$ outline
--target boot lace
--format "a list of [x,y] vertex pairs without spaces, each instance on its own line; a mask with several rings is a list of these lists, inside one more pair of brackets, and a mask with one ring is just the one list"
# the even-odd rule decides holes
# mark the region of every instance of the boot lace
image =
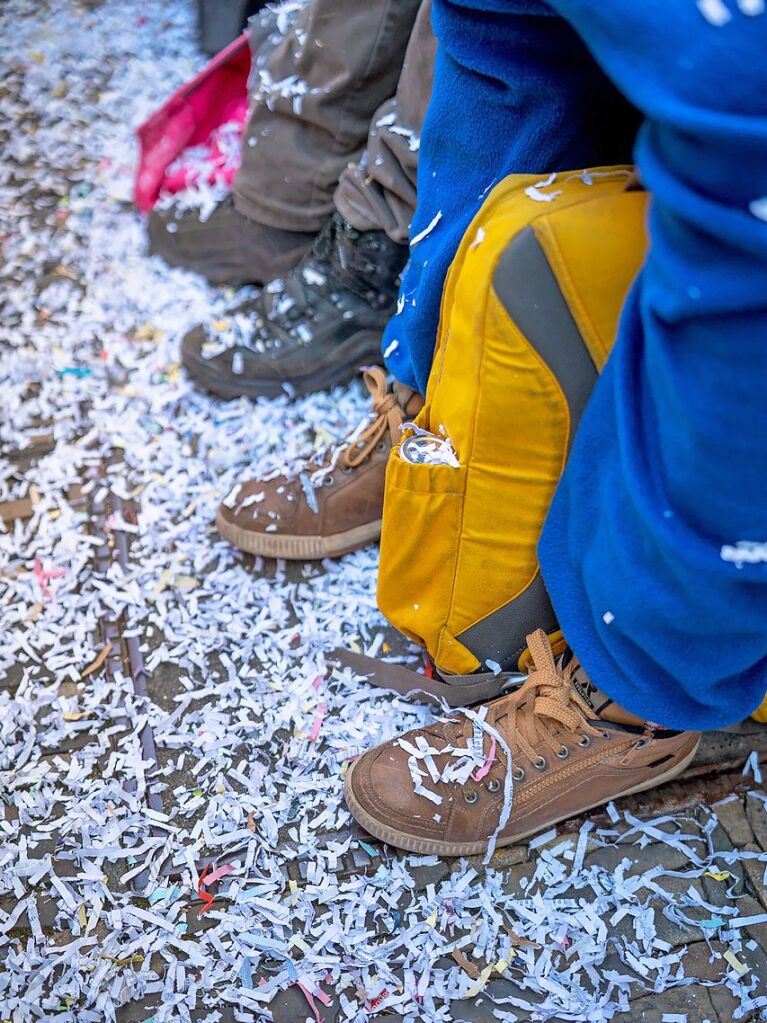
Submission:
[[382,232],[360,232],[345,223],[336,212],[323,227],[310,252],[272,292],[268,286],[263,293],[264,309],[268,322],[276,318],[293,324],[303,319],[312,319],[322,306],[329,305],[339,310],[346,308],[344,293],[349,293],[376,309],[388,308],[394,301],[397,280],[405,261],[406,249],[391,242],[384,235],[382,241],[378,236]]

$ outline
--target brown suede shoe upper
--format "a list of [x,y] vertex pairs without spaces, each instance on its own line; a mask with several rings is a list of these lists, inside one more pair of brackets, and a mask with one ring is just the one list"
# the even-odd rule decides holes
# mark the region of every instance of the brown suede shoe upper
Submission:
[[[365,371],[364,378],[371,395],[373,408],[371,416],[319,463],[310,465],[296,477],[281,476],[268,481],[250,480],[236,486],[221,505],[218,520],[219,529],[227,538],[241,546],[242,530],[247,534],[248,550],[257,554],[258,534],[271,534],[272,544],[281,538],[336,537],[352,539],[351,532],[369,524],[378,524],[381,517],[386,466],[391,445],[399,440],[402,423],[420,407],[421,397],[397,384],[390,392],[383,369],[372,368]],[[324,549],[320,556],[330,553]]]
[[[657,731],[652,726],[634,727],[598,718],[570,682],[576,660],[563,669],[555,664],[545,633],[539,632],[529,638],[534,665],[527,682],[518,690],[460,718],[408,733],[365,754],[347,775],[347,800],[353,814],[364,827],[383,840],[414,851],[463,856],[485,850],[492,837],[507,845],[561,820],[626,793],[648,787],[681,770],[697,746],[698,734]],[[511,770],[506,770],[511,752]]]
[[201,221],[198,209],[181,212],[175,208],[152,210],[147,224],[150,252],[163,257],[171,266],[179,266],[202,274],[213,283],[237,286],[249,283],[264,283],[289,272],[312,246],[315,234],[273,228],[249,219],[237,210],[231,195],[223,199],[207,219]]

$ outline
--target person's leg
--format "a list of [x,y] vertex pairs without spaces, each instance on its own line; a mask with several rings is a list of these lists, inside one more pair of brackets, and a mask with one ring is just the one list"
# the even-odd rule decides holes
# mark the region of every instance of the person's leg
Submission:
[[234,185],[235,206],[247,217],[276,228],[317,233],[333,210],[333,195],[344,167],[360,158],[374,111],[394,94],[420,0],[311,0],[294,17],[287,31],[265,56],[256,52],[252,74],[252,107],[245,133],[242,164]]
[[[406,241],[415,202],[415,184],[421,124],[431,87],[434,49],[429,0],[425,0],[415,26],[395,97],[375,113],[369,127],[368,151],[358,167],[348,167],[335,194],[336,210],[309,253],[283,280],[274,280],[263,293],[246,301],[233,321],[248,328],[233,330],[202,326],[186,336],[181,352],[185,367],[198,382],[224,397],[280,394],[284,386],[298,394],[346,381],[361,365],[378,361],[381,334],[395,307],[398,282],[409,252]],[[375,509],[375,522],[380,518],[380,507]]]
[[263,283],[286,274],[306,255],[333,210],[333,193],[343,168],[360,156],[373,111],[394,92],[420,0],[375,0],[361,5],[345,0],[312,0],[305,4],[267,10],[251,21],[252,72],[251,77],[252,105],[243,140],[242,161],[232,193],[202,220],[197,208],[183,210],[178,204],[151,212],[148,223],[150,249],[170,263],[202,273],[215,283]]
[[[400,310],[390,321],[382,341],[388,367],[397,379],[424,393],[432,359],[444,278],[465,230],[493,185],[511,172],[547,172],[629,160],[636,122],[634,113],[595,64],[574,31],[542,4],[481,1],[461,3],[434,0],[433,21],[438,42],[433,93],[423,128],[418,171],[418,205],[411,231],[411,258],[402,280]],[[529,13],[511,13],[517,8]]]
[[382,105],[373,115],[365,152],[358,163],[348,166],[342,174],[335,196],[335,206],[347,222],[359,230],[383,230],[393,242],[406,245],[416,205],[416,184],[421,131],[432,88],[436,43],[431,24],[431,0],[423,0],[408,46],[402,71],[395,96]]
[[572,23],[619,87],[647,116],[636,150],[641,178],[652,194],[648,259],[624,310],[616,346],[583,418],[567,470],[553,503],[539,549],[544,576],[564,632],[591,674],[609,683],[611,695],[637,712],[677,726],[705,728],[733,723],[757,707],[767,688],[767,563],[742,541],[767,541],[767,476],[765,472],[763,383],[767,378],[767,74],[767,13],[749,16],[744,5],[729,4],[729,19],[719,26],[709,23],[694,3],[666,3],[663,18],[649,18],[647,5],[615,0],[606,8],[584,0],[551,0]]
[[[380,369],[365,374],[373,398],[371,419],[301,477],[287,476],[268,481],[246,480],[222,504],[216,521],[220,533],[239,548],[258,555],[307,559],[335,556],[375,540],[380,534],[385,472],[388,452],[399,437],[401,423],[416,414],[422,403],[420,396],[396,384],[390,393]],[[409,228],[415,206],[415,189],[420,131],[431,87],[435,42],[431,29],[430,0],[424,0],[410,41],[395,97],[374,113],[363,160],[345,170],[335,196],[337,215],[358,234],[357,246],[370,266],[357,279],[368,278],[378,294],[388,288],[387,306],[380,311],[380,335],[396,295],[396,279],[406,260]],[[315,263],[308,280],[300,267],[270,302],[267,329],[281,336],[296,324],[285,320],[298,312],[314,331],[306,358],[321,359],[328,355],[337,365],[344,354],[339,339],[353,322],[343,306],[322,306],[323,316],[316,316],[317,294],[327,289],[329,276],[321,263]],[[251,373],[261,388],[269,377],[270,352],[262,353],[259,365],[252,363],[253,355],[242,353],[243,365],[251,359]],[[278,312],[286,294],[297,298],[284,313]],[[243,372],[231,384],[243,387],[252,376]],[[254,494],[262,495],[258,508],[251,502]],[[278,352],[290,354],[290,339]],[[291,278],[302,274],[298,290]],[[376,251],[366,251],[374,243]]]
[[[555,662],[542,632],[529,638],[533,671],[519,693],[496,701],[456,726],[439,724],[373,750],[354,765],[345,782],[351,812],[372,834],[406,848],[455,856],[514,841],[576,812],[673,777],[692,760],[698,734],[679,730],[729,724],[758,705],[767,685],[767,480],[762,470],[761,383],[767,371],[767,200],[763,167],[767,166],[767,72],[760,58],[767,40],[767,18],[762,9],[734,10],[716,27],[694,6],[675,2],[657,19],[657,8],[622,0],[601,11],[591,0],[554,0],[622,90],[647,116],[637,150],[640,173],[653,194],[649,256],[624,310],[614,352],[585,413],[568,467],[552,506],[539,549],[545,579],[570,648]],[[464,770],[452,758],[465,752]]]

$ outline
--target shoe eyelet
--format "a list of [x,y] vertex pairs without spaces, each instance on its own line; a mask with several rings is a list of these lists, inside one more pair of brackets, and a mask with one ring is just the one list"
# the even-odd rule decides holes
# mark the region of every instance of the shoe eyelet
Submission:
[[512,771],[512,776],[515,781],[520,781],[524,780],[525,776],[525,772],[523,768],[519,767],[515,767]]
[[341,468],[342,473],[346,475],[350,475],[353,471],[353,467],[349,465],[346,465]]
[[537,760],[533,762],[533,766],[536,770],[541,771],[545,770],[548,765],[546,758],[540,755]]
[[468,805],[472,805],[477,802],[479,797],[477,792],[473,790],[468,791],[464,791],[463,796],[464,800]]
[[386,450],[386,446],[385,442],[381,441],[376,447],[376,451],[380,452],[384,452]]
[[570,754],[570,750],[566,745],[562,745],[558,751],[556,751],[556,755],[559,759],[564,760],[568,758]]
[[332,486],[335,481],[335,477],[332,475],[330,475],[325,477],[323,481],[323,485],[327,487]]
[[647,740],[643,738],[643,739],[638,740],[638,741],[635,745],[635,749],[640,749],[644,747],[647,743]]
[[611,737],[609,732],[605,730],[604,729],[601,733],[602,738],[608,741]]
[[493,779],[489,780],[486,785],[488,792],[493,793],[497,793],[501,787],[501,783],[499,779]]
[[579,738],[577,742],[578,746],[585,749],[591,746],[591,737],[585,734]]

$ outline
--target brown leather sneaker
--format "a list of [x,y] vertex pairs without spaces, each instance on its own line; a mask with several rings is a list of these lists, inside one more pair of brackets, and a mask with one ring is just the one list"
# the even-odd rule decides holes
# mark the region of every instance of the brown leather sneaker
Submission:
[[403,422],[417,413],[423,404],[421,396],[396,382],[389,392],[385,372],[376,367],[364,371],[364,379],[372,398],[373,414],[319,462],[308,465],[304,471],[294,477],[280,476],[268,481],[254,480],[238,484],[221,504],[216,522],[220,534],[234,545],[251,554],[277,558],[308,560],[339,556],[376,540],[380,537],[386,464],[391,446],[399,440]]
[[540,630],[528,637],[532,664],[528,680],[515,692],[453,719],[407,733],[364,754],[346,774],[345,797],[352,815],[368,832],[391,845],[417,853],[457,856],[477,854],[519,841],[558,822],[619,797],[654,787],[678,775],[693,760],[700,733],[667,731],[630,715],[597,691],[570,651],[556,664],[546,634]]

